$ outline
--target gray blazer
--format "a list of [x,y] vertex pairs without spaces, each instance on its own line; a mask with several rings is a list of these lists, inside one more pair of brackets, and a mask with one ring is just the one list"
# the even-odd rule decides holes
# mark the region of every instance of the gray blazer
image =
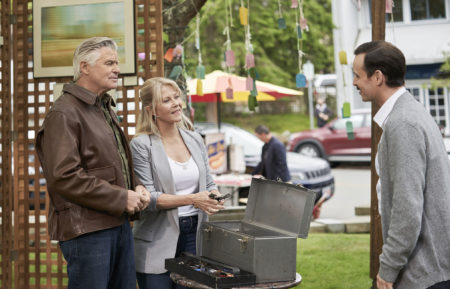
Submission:
[[383,133],[378,146],[378,156],[380,168],[381,192],[381,214],[383,238],[384,243],[380,257],[380,267],[379,274],[385,281],[394,282],[394,288],[403,289],[420,289],[427,288],[436,283],[450,279],[450,163],[437,125],[430,115],[407,91],[396,102],[383,128]]
[[[135,245],[135,253],[136,271],[142,273],[160,274],[166,272],[164,268],[164,262],[166,258],[173,258],[175,255],[179,232],[178,209],[158,209],[156,205],[158,197],[162,194],[175,194],[174,182],[169,163],[159,136],[143,134],[133,138],[131,142],[135,173],[146,188],[151,194],[151,203],[141,214],[140,220],[135,220],[133,230]],[[202,139],[198,133],[180,129],[180,133],[199,170],[199,191],[212,190],[217,188],[214,183],[209,171],[207,152]],[[199,229],[201,223],[207,220],[207,215],[199,209],[198,218]],[[201,245],[197,241],[197,253],[200,253]]]

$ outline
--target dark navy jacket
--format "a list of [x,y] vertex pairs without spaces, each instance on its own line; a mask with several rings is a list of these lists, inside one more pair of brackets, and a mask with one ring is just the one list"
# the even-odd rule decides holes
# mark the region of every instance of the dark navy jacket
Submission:
[[283,181],[288,181],[291,179],[289,171],[287,167],[286,154],[286,150],[283,144],[279,140],[272,136],[268,143],[264,144],[262,151],[261,161],[255,168],[251,174],[259,174],[263,175],[266,179],[276,180],[279,178]]

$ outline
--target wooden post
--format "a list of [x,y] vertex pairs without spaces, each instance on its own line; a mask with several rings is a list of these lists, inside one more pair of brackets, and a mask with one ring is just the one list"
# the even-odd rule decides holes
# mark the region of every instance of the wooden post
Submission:
[[2,258],[0,260],[0,288],[12,288],[12,277],[13,265],[12,261],[16,255],[13,249],[13,238],[12,229],[13,220],[12,175],[11,167],[12,165],[12,148],[13,138],[12,111],[11,90],[10,82],[11,78],[10,72],[11,66],[11,26],[10,21],[11,17],[10,2],[7,0],[0,0],[0,4],[1,8],[0,13],[0,60],[1,64],[0,71],[1,72],[0,81],[1,86],[0,91],[1,107],[0,118],[1,128],[0,141],[1,145],[0,150],[1,161],[0,186],[0,202],[1,210],[0,215],[1,219],[0,228],[0,241],[1,245],[0,252]]
[[[371,218],[370,257],[370,276],[373,280],[372,289],[377,289],[376,281],[376,277],[379,270],[379,256],[381,253],[383,244],[381,226],[381,218],[378,211],[378,202],[376,189],[376,185],[378,180],[378,176],[375,169],[375,157],[377,152],[377,148],[382,132],[376,123],[372,122],[371,131],[372,135],[371,156]],[[371,14],[372,18],[372,40],[385,40],[385,0],[372,0]],[[372,102],[372,118],[376,114],[380,107]]]

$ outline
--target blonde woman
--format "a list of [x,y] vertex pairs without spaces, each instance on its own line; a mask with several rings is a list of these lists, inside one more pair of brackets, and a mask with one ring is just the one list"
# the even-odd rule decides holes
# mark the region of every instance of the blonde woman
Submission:
[[137,125],[137,132],[131,143],[135,173],[151,194],[151,201],[149,207],[142,212],[140,220],[136,221],[133,229],[135,244],[135,253],[137,277],[140,289],[155,288],[161,289],[181,287],[172,282],[164,266],[164,259],[177,256],[184,251],[196,254],[199,245],[196,239],[197,233],[201,223],[207,219],[207,215],[213,215],[223,208],[223,203],[208,197],[212,193],[220,195],[209,172],[207,153],[202,139],[200,135],[192,131],[192,125],[182,111],[181,91],[174,81],[163,78],[152,78],[145,81],[140,91],[142,106]]

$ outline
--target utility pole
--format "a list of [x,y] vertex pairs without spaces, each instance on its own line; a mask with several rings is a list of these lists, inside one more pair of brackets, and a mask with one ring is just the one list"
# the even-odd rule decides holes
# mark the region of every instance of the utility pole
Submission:
[[[376,185],[378,180],[378,176],[375,169],[375,157],[377,152],[377,148],[382,132],[378,125],[372,122],[371,131],[372,135],[371,150],[371,222],[370,226],[371,230],[370,241],[370,276],[373,281],[371,289],[377,289],[376,278],[379,268],[379,256],[381,253],[383,244],[381,226],[381,218],[378,211],[378,202],[376,189]],[[385,18],[386,0],[372,0],[371,12],[372,20],[372,40],[385,40]],[[372,118],[376,114],[380,107],[373,102],[372,103]]]

